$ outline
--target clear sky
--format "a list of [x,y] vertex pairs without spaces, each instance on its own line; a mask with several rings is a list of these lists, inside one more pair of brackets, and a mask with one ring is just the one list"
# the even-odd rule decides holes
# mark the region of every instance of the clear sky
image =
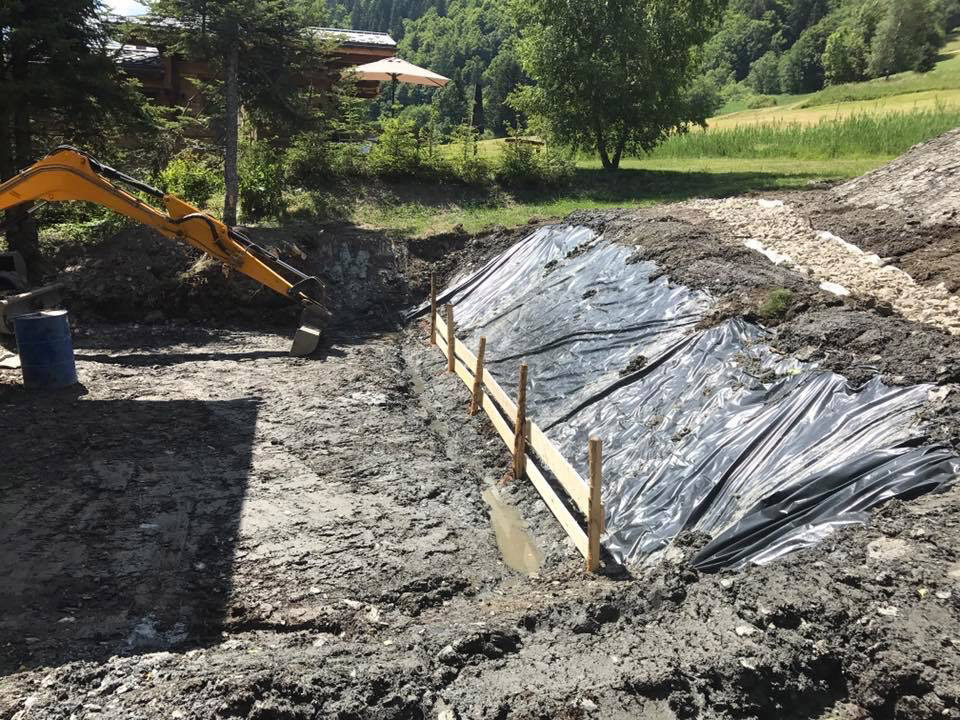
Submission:
[[124,15],[135,15],[144,13],[147,9],[135,0],[106,0],[106,4],[110,10],[116,13]]

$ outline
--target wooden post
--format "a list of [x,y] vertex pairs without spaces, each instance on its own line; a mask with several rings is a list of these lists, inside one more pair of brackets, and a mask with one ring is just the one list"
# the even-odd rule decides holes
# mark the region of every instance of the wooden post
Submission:
[[481,336],[480,340],[475,371],[473,390],[473,394],[469,412],[471,416],[475,416],[478,412],[482,404],[484,363],[486,342],[486,338]]
[[437,310],[436,287],[435,274],[431,273],[431,319],[430,344],[434,347],[437,343]]
[[517,414],[515,420],[514,472],[514,478],[518,480],[524,478],[525,472],[526,435],[527,431],[526,408],[526,399],[528,368],[527,364],[521,364],[520,369],[520,374],[517,404]]
[[590,438],[588,447],[589,465],[589,512],[587,520],[588,538],[588,554],[586,564],[587,571],[593,573],[599,571],[600,561],[600,536],[603,530],[603,512],[601,494],[602,472],[602,443],[600,439]]
[[456,370],[455,341],[454,312],[452,304],[446,304],[446,325],[448,352],[448,371],[453,374]]

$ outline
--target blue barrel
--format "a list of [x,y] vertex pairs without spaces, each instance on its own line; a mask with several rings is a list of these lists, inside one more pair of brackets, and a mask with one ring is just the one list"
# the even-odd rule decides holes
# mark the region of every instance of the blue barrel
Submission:
[[48,310],[16,317],[14,321],[16,337],[23,378],[25,386],[33,388],[58,388],[70,386],[78,382],[67,311],[61,310]]

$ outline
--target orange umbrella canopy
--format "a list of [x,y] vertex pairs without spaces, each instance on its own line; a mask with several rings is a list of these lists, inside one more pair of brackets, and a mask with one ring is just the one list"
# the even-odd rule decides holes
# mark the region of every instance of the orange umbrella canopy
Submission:
[[449,82],[448,78],[418,66],[396,57],[392,57],[355,67],[353,70],[361,80],[387,82],[438,87],[443,87]]

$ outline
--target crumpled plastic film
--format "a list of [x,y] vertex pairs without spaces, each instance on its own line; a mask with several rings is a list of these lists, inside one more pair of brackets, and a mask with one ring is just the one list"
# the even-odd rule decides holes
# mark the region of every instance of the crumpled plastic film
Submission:
[[542,228],[472,273],[459,276],[439,297],[455,306],[457,332],[467,345],[475,348],[481,335],[487,338],[487,367],[505,388],[514,388],[520,363],[529,364],[528,413],[585,478],[587,439],[592,436],[604,439],[603,497],[606,519],[605,547],[621,562],[640,562],[663,548],[682,530],[704,531],[714,539],[692,560],[695,567],[711,570],[770,560],[819,541],[833,529],[864,520],[865,511],[895,497],[908,497],[942,488],[960,473],[960,460],[947,448],[921,446],[922,430],[914,421],[931,387],[889,387],[876,380],[854,390],[843,377],[771,352],[766,330],[736,318],[702,331],[696,328],[714,303],[707,294],[670,284],[653,263],[633,261],[631,248],[607,241],[584,228]]

